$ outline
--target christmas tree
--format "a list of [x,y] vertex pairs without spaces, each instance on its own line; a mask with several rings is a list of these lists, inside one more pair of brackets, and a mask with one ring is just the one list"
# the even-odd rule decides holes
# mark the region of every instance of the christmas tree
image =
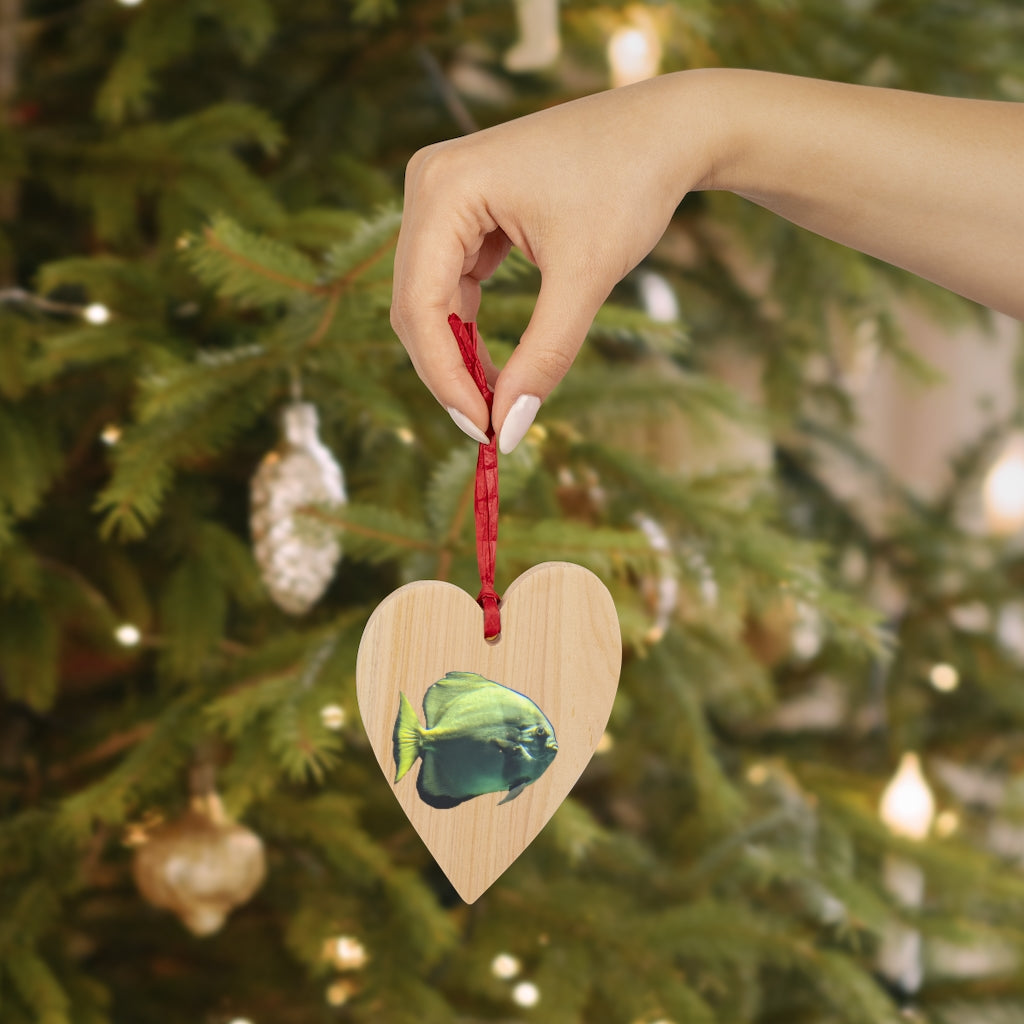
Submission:
[[[602,309],[579,360],[516,452],[503,458],[498,589],[541,560],[573,560],[595,571],[613,591],[623,634],[624,670],[606,736],[578,785],[533,844],[476,904],[463,905],[409,826],[365,739],[355,702],[355,654],[369,613],[410,579],[445,579],[474,593],[478,584],[472,510],[475,452],[417,379],[387,320],[405,161],[421,146],[654,71],[733,65],[961,96],[1024,97],[1024,13],[1016,3],[773,0],[642,4],[471,0],[5,0],[0,13],[0,1017],[5,1023],[409,1021],[702,1022],[1010,1022],[1024,1017],[1024,710],[1018,482],[1016,373],[1011,407],[956,453],[943,488],[925,497],[861,442],[856,426],[865,354],[927,384],[930,371],[903,331],[908,301],[946,329],[990,325],[986,311],[721,193],[688,196],[661,244]],[[515,252],[486,288],[479,324],[493,354],[506,357],[529,318],[538,281]]]

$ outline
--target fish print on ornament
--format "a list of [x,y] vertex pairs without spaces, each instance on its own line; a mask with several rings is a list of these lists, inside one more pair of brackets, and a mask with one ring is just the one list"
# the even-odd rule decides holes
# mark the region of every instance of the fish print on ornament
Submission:
[[545,772],[559,750],[552,724],[537,705],[525,695],[473,672],[452,671],[430,686],[423,698],[425,726],[421,724],[408,697],[402,691],[393,733],[393,750],[396,767],[396,785],[420,758],[422,762],[417,781],[417,792],[424,803],[439,810],[454,807],[482,794],[508,792],[501,804],[514,799]]

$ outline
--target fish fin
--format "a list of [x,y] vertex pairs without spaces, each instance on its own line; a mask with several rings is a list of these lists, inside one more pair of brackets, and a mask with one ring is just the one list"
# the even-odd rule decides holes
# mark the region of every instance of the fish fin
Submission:
[[520,795],[523,791],[533,780],[531,779],[523,779],[515,781],[510,787],[508,793],[499,803],[498,806],[504,804],[513,800]]
[[423,730],[412,706],[404,692],[400,692],[400,705],[393,732],[393,754],[396,765],[395,783],[399,782],[410,769],[422,752]]
[[424,780],[424,774],[422,771],[417,781],[417,790],[421,800],[428,805],[437,809],[449,809],[458,805],[473,797],[454,797],[443,794],[436,794],[427,789]]
[[443,792],[444,784],[438,777],[436,760],[437,754],[431,750],[426,750],[423,755],[423,760],[417,781],[417,791],[422,801],[432,807],[443,809],[451,808],[472,798],[471,796],[458,796]]
[[453,702],[471,692],[480,688],[489,688],[501,685],[484,678],[477,673],[458,671],[448,673],[429,688],[425,694],[423,704],[427,728],[433,728]]

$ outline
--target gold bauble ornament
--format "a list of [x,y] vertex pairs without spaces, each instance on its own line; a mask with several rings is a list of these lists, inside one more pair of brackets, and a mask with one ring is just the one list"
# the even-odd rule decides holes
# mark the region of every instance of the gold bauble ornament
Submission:
[[177,820],[154,827],[136,849],[133,864],[134,879],[143,897],[153,906],[173,911],[193,934],[204,937],[218,931],[231,911],[248,900],[263,882],[266,871],[263,843],[250,829],[228,819],[216,793],[193,798],[190,809]]
[[262,460],[251,481],[251,527],[255,556],[263,581],[275,603],[284,611],[294,615],[304,614],[319,598],[329,585],[342,553],[336,530],[309,517],[296,517],[298,509],[317,504],[341,505],[346,502],[343,470],[318,435],[318,415],[314,404],[294,400],[282,410],[282,442]]

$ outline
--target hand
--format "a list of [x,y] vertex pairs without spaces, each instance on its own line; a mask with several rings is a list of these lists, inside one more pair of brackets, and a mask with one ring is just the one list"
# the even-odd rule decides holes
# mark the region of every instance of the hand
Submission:
[[499,374],[485,351],[480,353],[495,393],[491,418],[503,452],[511,450],[524,435],[542,402],[570,367],[595,315],[615,284],[653,249],[686,191],[701,186],[709,167],[707,139],[708,101],[700,73],[687,73],[686,89],[676,75],[592,96],[419,151],[407,170],[404,218],[396,252],[392,323],[425,384],[465,431],[480,441],[489,425],[486,407],[465,369],[446,320],[450,312],[475,321],[480,301],[480,283],[491,275],[515,244],[540,270],[542,282],[534,313],[517,349]]
[[422,379],[465,431],[479,440],[488,426],[485,404],[471,382],[445,324],[449,312],[476,319],[481,285],[516,244],[539,268],[543,279],[535,311],[519,345],[500,374],[488,367],[496,388],[491,420],[506,453],[521,439],[541,403],[569,368],[598,309],[614,285],[654,247],[682,196],[696,187],[729,189],[811,230],[899,266],[1023,320],[1024,205],[1020,185],[1024,154],[1024,104],[931,96],[759,72],[724,70],[681,72],[567,104],[419,152],[410,163],[406,185],[406,208],[396,256],[392,322]]

